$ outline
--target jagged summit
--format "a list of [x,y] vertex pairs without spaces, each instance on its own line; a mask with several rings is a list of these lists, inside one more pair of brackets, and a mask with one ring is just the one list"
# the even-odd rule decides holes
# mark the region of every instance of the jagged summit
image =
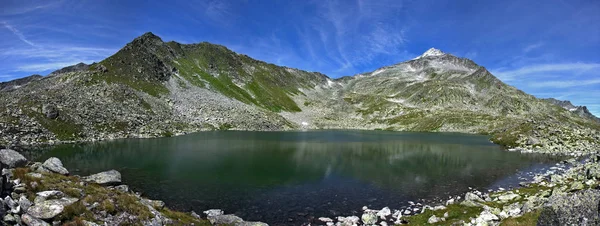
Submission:
[[415,59],[426,58],[424,57],[441,56],[447,54],[438,49],[434,48],[431,48],[429,49],[421,55],[415,58]]

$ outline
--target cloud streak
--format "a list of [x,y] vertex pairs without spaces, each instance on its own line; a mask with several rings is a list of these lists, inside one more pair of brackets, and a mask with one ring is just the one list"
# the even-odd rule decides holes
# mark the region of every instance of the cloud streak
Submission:
[[521,77],[526,76],[549,74],[560,72],[561,73],[567,72],[580,74],[580,73],[594,69],[600,69],[600,63],[561,63],[557,64],[542,64],[527,66],[511,70],[497,70],[492,73],[497,76],[504,81],[512,81]]
[[3,22],[2,22],[5,28],[9,30],[15,35],[22,41],[27,44],[31,46],[36,47],[36,44],[35,44],[27,39],[19,30],[9,24],[5,21]]

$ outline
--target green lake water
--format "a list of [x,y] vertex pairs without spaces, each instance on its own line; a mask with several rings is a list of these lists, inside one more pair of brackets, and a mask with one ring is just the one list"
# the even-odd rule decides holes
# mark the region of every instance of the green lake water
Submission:
[[557,161],[543,156],[506,152],[483,136],[447,133],[405,133],[401,132],[324,130],[326,131],[263,132],[221,131],[196,133],[177,137],[149,139],[128,139],[85,144],[53,146],[37,154],[35,158],[40,162],[52,156],[60,158],[72,174],[86,175],[115,168],[122,173],[124,183],[148,197],[165,201],[170,208],[185,211],[193,210],[199,213],[210,208],[218,208],[246,219],[278,224],[307,222],[312,217],[347,215],[357,214],[365,204],[371,208],[381,208],[385,206],[396,209],[406,206],[408,201],[428,200],[433,201],[464,193],[471,188],[486,189],[510,178],[519,172],[551,165]]

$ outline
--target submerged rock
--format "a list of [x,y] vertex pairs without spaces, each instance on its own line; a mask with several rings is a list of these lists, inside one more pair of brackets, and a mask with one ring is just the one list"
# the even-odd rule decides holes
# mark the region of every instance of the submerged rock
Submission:
[[83,178],[84,181],[98,184],[103,185],[111,185],[120,184],[121,182],[121,173],[115,170],[110,170],[108,171],[102,172],[88,176]]
[[62,163],[59,158],[54,157],[52,157],[48,159],[42,164],[42,167],[52,172],[64,175],[68,175],[69,174],[68,170],[64,167]]
[[24,156],[17,152],[13,150],[9,149],[1,149],[0,152],[0,163],[4,166],[8,168],[22,167],[26,165],[27,164],[27,160]]

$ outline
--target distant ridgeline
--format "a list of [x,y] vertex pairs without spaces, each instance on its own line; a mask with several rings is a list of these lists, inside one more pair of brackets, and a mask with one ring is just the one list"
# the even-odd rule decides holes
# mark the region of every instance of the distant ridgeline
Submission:
[[539,99],[502,82],[483,67],[468,59],[454,56],[432,48],[417,58],[358,75],[332,79],[323,74],[269,64],[232,51],[223,46],[208,43],[188,44],[165,42],[150,32],[135,39],[113,55],[100,62],[89,65],[81,63],[58,70],[46,76],[35,75],[0,84],[0,146],[18,146],[73,141],[87,141],[131,137],[148,137],[169,136],[198,131],[231,129],[245,130],[342,129],[375,129],[401,131],[423,131],[489,134],[493,142],[515,150],[558,153],[581,153],[598,149],[600,121],[585,108],[552,99]]

